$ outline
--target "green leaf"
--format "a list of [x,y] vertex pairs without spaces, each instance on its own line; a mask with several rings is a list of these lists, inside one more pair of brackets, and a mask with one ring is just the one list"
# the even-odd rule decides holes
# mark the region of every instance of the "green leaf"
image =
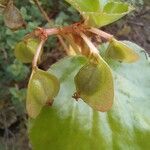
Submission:
[[13,30],[16,30],[26,25],[25,24],[25,23],[20,12],[14,5],[12,0],[10,0],[7,5],[4,11],[4,21],[6,26]]
[[137,61],[139,59],[139,55],[132,49],[127,45],[124,43],[120,41],[118,41],[114,39],[113,38],[110,42],[110,43],[106,52],[106,56],[107,58],[111,58],[115,60],[121,61],[122,62],[131,63]]
[[115,98],[114,103],[112,109],[108,112],[104,113],[95,111],[85,103],[82,101],[78,101],[78,102],[71,98],[71,97],[75,90],[75,86],[73,80],[75,76],[81,67],[87,63],[86,59],[82,57],[69,57],[62,60],[53,65],[50,72],[52,72],[60,79],[61,83],[61,88],[59,93],[54,102],[52,107],[50,108],[45,107],[40,114],[35,120],[30,120],[30,128],[29,133],[32,146],[34,150],[52,149],[61,150],[107,150],[112,149],[117,150],[148,150],[150,146],[150,141],[149,143],[150,135],[150,85],[150,61],[147,60],[141,48],[135,44],[128,42],[124,42],[135,50],[140,56],[140,60],[130,65],[113,61],[109,62],[109,64],[113,70],[113,74],[115,82]]
[[59,90],[59,82],[55,76],[47,72],[41,70],[37,68],[34,70],[33,70],[30,81],[29,82],[27,94],[27,100],[26,104],[28,115],[32,118],[36,118],[39,114],[43,106],[47,105],[45,104],[49,104],[51,105],[53,101],[53,98],[58,94]]
[[66,1],[76,8],[78,11],[88,11],[89,12],[98,11],[100,7],[99,3],[100,1],[99,0],[95,0],[93,4],[93,0],[66,0]]
[[10,65],[7,66],[6,69],[7,74],[8,78],[18,82],[19,81],[25,80],[27,77],[29,73],[29,68],[25,65],[20,62],[21,61],[14,60],[14,62]]
[[31,38],[27,38],[29,39],[26,39],[18,43],[15,47],[15,57],[19,60],[24,63],[31,63],[35,54],[40,41],[37,39]]
[[84,18],[85,20],[87,25],[97,27],[101,27],[109,24],[116,21],[121,18],[127,14],[131,11],[133,10],[133,6],[132,8],[129,4],[120,2],[110,2],[103,0],[97,0],[93,2],[92,0],[67,0],[67,2],[68,2],[76,8],[81,14]]
[[79,71],[75,77],[75,82],[77,91],[77,95],[81,96],[79,97],[81,98],[94,109],[100,111],[108,111],[111,107],[113,103],[114,95],[113,79],[111,71],[109,67],[104,61],[100,59],[98,64],[89,63],[83,66]]

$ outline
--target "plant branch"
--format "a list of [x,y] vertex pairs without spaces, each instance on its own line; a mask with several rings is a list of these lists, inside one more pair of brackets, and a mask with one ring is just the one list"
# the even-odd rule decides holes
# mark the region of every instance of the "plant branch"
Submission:
[[58,38],[62,46],[63,46],[66,53],[67,55],[71,54],[69,52],[69,48],[68,47],[61,36],[59,35],[57,35]]
[[95,46],[90,40],[84,33],[80,32],[80,35],[83,39],[90,49],[92,53],[97,54],[99,54],[99,52],[97,48]]
[[46,21],[47,20],[49,24],[51,21],[47,14],[41,6],[39,0],[33,0],[39,9]]
[[32,66],[33,70],[36,66],[37,67],[38,60],[43,46],[46,40],[44,39],[42,39],[36,51],[36,53],[33,59]]
[[45,33],[46,32],[48,36],[55,35],[59,34],[60,32],[61,31],[57,28],[52,28],[48,29],[45,29]]
[[[43,15],[43,16],[45,19],[45,21],[46,19],[48,23],[49,23],[50,25],[51,21],[49,17],[42,7],[41,6],[39,1],[38,0],[34,0],[35,4],[36,4],[40,11]],[[61,36],[62,35],[57,35],[58,38],[61,44],[65,50],[68,55],[68,48],[66,44]],[[58,34],[58,31],[54,30],[56,31],[56,34]],[[51,32],[50,30],[50,34],[51,36]],[[48,33],[48,35],[49,35],[49,34]]]

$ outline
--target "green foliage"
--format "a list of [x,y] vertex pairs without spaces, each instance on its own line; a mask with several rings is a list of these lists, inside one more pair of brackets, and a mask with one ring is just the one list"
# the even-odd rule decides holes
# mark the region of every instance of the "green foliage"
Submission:
[[11,80],[17,81],[21,81],[25,79],[29,73],[29,68],[28,67],[24,65],[20,62],[16,60],[14,60],[13,64],[8,65],[8,67],[6,69],[7,77]]
[[19,89],[15,87],[16,88],[10,88],[9,91],[11,96],[11,100],[16,109],[17,113],[17,115],[23,115],[25,112],[25,107],[26,93],[26,89]]
[[[52,25],[46,24],[45,20],[42,16],[38,9],[34,4],[32,0],[28,1],[24,1],[16,0],[14,3],[17,8],[20,12],[27,25],[26,28],[21,28],[20,30],[14,31],[11,30],[7,27],[4,24],[3,10],[1,8],[0,13],[0,65],[0,98],[4,100],[9,98],[12,94],[9,89],[13,88],[12,86],[18,82],[22,83],[26,79],[29,74],[29,67],[22,64],[22,63],[15,59],[14,52],[15,47],[18,42],[28,33],[33,31],[36,27],[45,25],[45,27],[52,26],[57,26],[66,25],[79,20],[80,18],[76,10],[71,7],[63,1],[50,0],[47,4],[47,0],[42,0],[41,2],[45,9],[51,12],[53,12],[54,8],[54,4],[57,3],[56,16],[52,21]],[[57,39],[54,37],[50,37],[48,41],[45,46],[45,50],[49,51],[54,48],[55,48],[57,44]],[[20,98],[12,98],[13,103],[17,110],[20,107],[21,95]],[[0,4],[7,5],[8,2],[5,0],[0,0]],[[66,15],[68,19],[62,19],[60,14],[62,13]],[[20,99],[19,103],[17,101]],[[18,90],[19,91],[22,89]],[[17,104],[19,105],[18,107]]]
[[[94,27],[101,27],[109,24],[121,18],[134,9],[129,4],[118,1],[106,0],[91,0],[65,0],[73,6],[72,8],[65,2],[63,6],[61,2],[53,0],[48,3],[44,0],[41,3],[48,12],[48,15],[54,12],[53,16],[54,20],[47,24],[43,17],[35,6],[33,0],[21,2],[17,1],[15,6],[11,0],[8,4],[0,0],[1,5],[6,5],[6,7],[2,13],[3,17],[0,18],[0,23],[11,29],[2,28],[0,37],[2,56],[0,56],[0,63],[2,70],[0,76],[2,81],[0,86],[6,92],[4,83],[7,77],[9,90],[6,95],[12,95],[11,100],[19,113],[25,108],[21,104],[24,100],[26,90],[16,82],[25,80],[28,74],[29,70],[27,66],[23,65],[20,61],[27,63],[31,63],[34,56],[31,75],[28,86],[26,106],[30,119],[30,128],[29,133],[32,145],[34,150],[51,149],[58,149],[73,150],[77,149],[84,150],[92,149],[96,150],[103,149],[145,149],[150,146],[148,140],[150,137],[150,122],[149,118],[150,114],[149,108],[150,104],[148,100],[150,95],[149,93],[150,87],[148,83],[150,74],[149,57],[147,61],[140,52],[141,48],[130,42],[123,42],[113,39],[112,35],[97,29],[99,35],[110,43],[103,50],[104,55],[100,54],[95,46],[91,41],[91,35],[86,32],[93,32]],[[40,55],[40,48],[45,41],[48,34],[55,31],[65,39],[67,40],[77,54],[79,53],[85,56],[71,56],[63,59],[53,65],[47,72],[40,69],[37,66]],[[54,47],[56,43],[56,39],[52,37],[47,43],[44,49],[48,50]],[[28,31],[33,33],[28,36],[33,37],[38,36],[41,42],[30,39],[23,38]],[[130,62],[136,61],[139,58],[138,53],[142,59],[134,64],[129,65],[121,63],[117,61]],[[81,20],[79,15],[73,7],[79,11],[84,20],[79,23],[70,25],[72,23]],[[69,24],[68,27],[54,29],[44,30],[43,27],[56,27],[65,26]],[[36,27],[43,26],[38,32],[32,32]],[[26,29],[22,29],[18,31],[13,31],[24,26],[26,20]],[[15,59],[11,49],[15,49],[15,55],[18,60]],[[140,75],[138,73],[139,70],[143,70],[144,74]],[[51,47],[47,46],[54,41]],[[136,49],[136,53],[131,49]],[[74,100],[70,97],[77,98]],[[11,85],[15,85],[14,89]],[[106,114],[101,112],[106,111]],[[12,38],[5,38],[11,36]],[[19,42],[22,38],[24,40]]]
[[[114,104],[111,110],[106,113],[95,111],[82,101],[83,100],[76,101],[71,98],[72,95],[75,91],[75,86],[73,80],[75,76],[81,67],[87,63],[87,58],[79,56],[73,57],[68,57],[61,60],[52,66],[49,71],[57,76],[57,77],[61,82],[61,88],[59,93],[54,102],[52,108],[44,107],[42,111],[38,117],[34,120],[30,120],[30,131],[29,129],[30,139],[34,150],[52,149],[63,150],[61,149],[70,150],[79,150],[77,149],[83,150],[118,149],[122,150],[131,149],[137,149],[141,150],[145,149],[149,149],[150,145],[149,143],[150,133],[150,111],[149,109],[150,105],[149,101],[150,93],[149,94],[150,88],[149,80],[150,72],[150,62],[146,59],[143,53],[140,52],[144,50],[137,45],[130,42],[125,42],[126,44],[137,52],[140,56],[140,60],[137,62],[130,65],[117,62],[118,61],[108,61],[108,63],[111,67],[113,71],[113,75],[115,83],[115,97]],[[102,51],[106,51],[107,47],[106,45],[104,50]]]
[[76,8],[84,18],[86,22],[89,26],[93,26],[100,27],[107,25],[121,18],[127,14],[131,11],[134,9],[130,6],[130,5],[126,3],[116,2],[112,1],[112,2],[100,0],[96,0],[93,6],[93,0],[83,0],[85,1],[77,0],[65,0],[68,2]]

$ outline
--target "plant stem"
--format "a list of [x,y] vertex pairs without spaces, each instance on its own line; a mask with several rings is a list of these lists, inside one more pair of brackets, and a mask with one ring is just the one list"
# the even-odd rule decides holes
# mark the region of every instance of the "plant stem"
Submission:
[[[49,24],[51,23],[51,21],[49,17],[42,7],[41,6],[39,0],[34,0],[35,3],[39,9],[45,19],[45,21],[46,19]],[[61,44],[65,50],[68,55],[68,53],[69,50],[66,44],[61,36],[62,35],[57,35],[58,38]],[[57,28],[54,32],[55,33],[51,32],[54,30],[52,30],[46,33],[50,33],[47,35],[58,34],[58,33],[59,32]]]
[[48,36],[55,35],[59,34],[59,29],[57,28],[51,28],[49,29],[45,29],[45,33],[46,32]]
[[33,59],[32,66],[33,70],[36,66],[37,67],[38,60],[43,46],[45,42],[45,40],[41,40],[41,41],[36,51],[36,53]]
[[89,31],[102,37],[108,40],[111,40],[113,37],[114,36],[103,31],[96,28],[93,28],[93,27],[89,29]]
[[63,39],[60,35],[57,35],[58,38],[61,44],[64,48],[65,51],[67,55],[70,55],[69,50],[66,44]]
[[80,35],[83,39],[90,49],[92,53],[97,54],[99,54],[99,51],[98,50],[90,40],[84,33],[80,32]]

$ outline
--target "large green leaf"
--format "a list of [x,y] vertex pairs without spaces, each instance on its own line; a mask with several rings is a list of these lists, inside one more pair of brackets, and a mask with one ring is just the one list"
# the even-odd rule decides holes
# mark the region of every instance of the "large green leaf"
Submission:
[[127,14],[133,9],[129,4],[120,2],[112,2],[114,1],[109,2],[108,0],[94,0],[96,1],[90,0],[65,0],[68,2],[79,11],[86,21],[87,24],[91,26],[100,27],[107,25],[121,18]]
[[61,83],[61,88],[59,93],[55,100],[53,105],[51,108],[45,107],[37,118],[36,120],[30,120],[30,128],[29,133],[32,146],[34,150],[47,150],[51,149],[62,150],[131,150],[150,150],[150,141],[149,143],[150,135],[150,61],[146,59],[145,55],[140,47],[132,43],[126,42],[131,47],[140,55],[140,60],[135,63],[131,64],[125,64],[110,60],[109,64],[113,70],[113,72],[115,83],[115,100],[112,109],[106,113],[102,113],[97,111],[93,111],[88,105],[81,100],[78,102],[71,98],[72,94],[75,92],[74,77],[81,67],[86,63],[86,58],[78,56],[76,57],[70,57],[63,59],[54,65],[52,67],[50,71],[56,75],[60,79]]

